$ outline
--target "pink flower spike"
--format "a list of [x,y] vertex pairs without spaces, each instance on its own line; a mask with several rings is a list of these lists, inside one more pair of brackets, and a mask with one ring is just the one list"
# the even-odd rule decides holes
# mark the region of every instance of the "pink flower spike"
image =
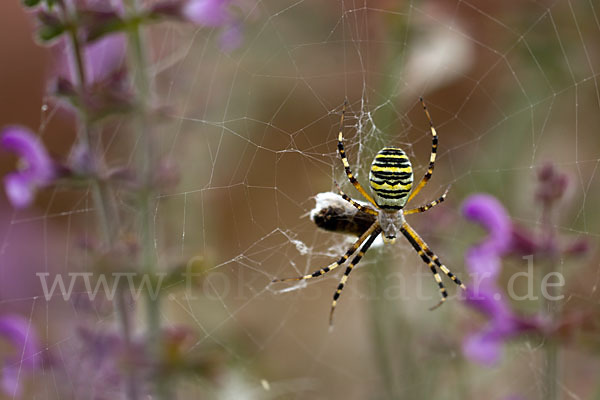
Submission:
[[468,286],[464,303],[481,314],[487,319],[486,325],[479,330],[470,334],[464,339],[462,347],[464,355],[471,360],[487,366],[493,366],[500,361],[505,342],[524,332],[532,330],[544,331],[543,321],[534,316],[526,317],[515,312],[499,287],[497,282],[502,266],[502,257],[511,249],[513,229],[511,220],[504,208],[496,198],[485,194],[479,194],[468,197],[463,206],[463,213],[467,218],[480,224],[488,231],[488,236],[481,242],[471,247],[467,252],[465,259],[467,267],[473,278],[474,285]]

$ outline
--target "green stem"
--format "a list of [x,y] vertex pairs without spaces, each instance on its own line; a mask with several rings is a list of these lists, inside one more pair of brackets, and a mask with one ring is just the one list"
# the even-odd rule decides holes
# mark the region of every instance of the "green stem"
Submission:
[[[92,181],[92,194],[94,203],[98,210],[99,217],[99,221],[105,242],[111,247],[116,233],[116,228],[112,221],[116,221],[117,214],[112,195],[107,185],[101,182],[99,177],[95,176]],[[69,31],[69,35],[75,60],[79,91],[81,96],[85,96],[86,78],[86,72],[80,43],[76,26],[73,26]],[[79,143],[85,147],[85,151],[93,156],[96,164],[101,160],[101,156],[92,152],[92,130],[86,110],[82,106],[79,110],[78,127],[77,131]],[[69,11],[64,10],[65,14]]]
[[[153,176],[152,166],[153,156],[151,129],[148,120],[148,98],[150,94],[150,86],[146,70],[147,65],[143,41],[138,26],[134,24],[129,31],[129,40],[131,51],[131,62],[137,99],[136,127],[139,139],[143,144],[138,155],[138,167],[141,179],[141,189],[139,193],[140,206],[138,215],[141,240],[143,251],[143,264],[144,272],[153,276],[156,272],[156,261],[154,251],[154,227],[152,215],[154,196],[152,188]],[[155,338],[160,330],[157,299],[148,298],[148,334],[149,338]],[[130,6],[134,11],[137,6],[136,2],[130,0]]]
[[[389,283],[388,278],[391,271],[389,267],[389,260],[384,260],[378,267],[373,269],[371,276],[374,280],[374,299],[371,303],[372,327],[372,334],[376,365],[383,382],[386,398],[391,400],[402,397],[402,390],[394,378],[394,364],[391,356],[392,343],[398,343],[402,361],[403,376],[407,380],[400,385],[403,387],[414,387],[413,383],[419,378],[414,376],[419,370],[418,366],[413,364],[412,347],[411,349],[412,335],[410,331],[410,324],[396,305],[391,306],[389,299],[384,298],[383,294]],[[389,66],[388,78],[381,82],[382,93],[391,101],[398,86],[403,54],[401,53],[391,53],[382,63]],[[392,105],[383,108],[376,116],[376,125],[383,128],[383,135],[387,131],[388,138],[393,130],[389,129],[395,117],[392,111]],[[408,27],[403,17],[389,21],[395,38],[403,35],[408,36]],[[389,340],[391,335],[394,340]],[[376,137],[380,140],[381,136]]]
[[[118,213],[110,187],[96,174],[91,181],[91,187],[93,202],[98,214],[98,221],[103,235],[104,241],[109,250],[113,248],[116,235],[119,227],[114,223],[118,221]],[[92,153],[92,128],[86,111],[83,106],[79,109],[78,128],[78,138],[80,145],[85,146],[85,151],[94,157],[93,161],[98,168],[102,165],[102,158],[101,154]],[[86,72],[82,52],[82,48],[78,36],[77,28],[75,24],[69,31],[69,35],[75,60],[79,91],[80,95],[85,95],[86,79]],[[118,290],[115,300],[115,309],[122,335],[127,348],[131,348],[131,330],[126,302],[122,290]],[[139,400],[136,376],[134,370],[129,368],[126,373],[125,382],[128,400]],[[68,11],[63,9],[66,16]]]
[[[153,215],[155,196],[153,189],[154,175],[153,177],[154,154],[152,130],[149,120],[149,104],[152,95],[151,84],[147,72],[147,66],[146,47],[139,23],[132,23],[128,31],[130,49],[130,61],[134,78],[134,85],[136,89],[137,103],[136,128],[138,132],[138,138],[142,143],[138,157],[138,167],[140,174],[142,187],[139,194],[140,210],[138,215],[140,232],[140,240],[142,247],[142,254],[143,271],[152,278],[156,276],[157,266],[154,244],[154,226]],[[149,351],[155,360],[160,361],[162,351],[161,347],[160,296],[153,297],[149,289],[146,293],[147,319],[147,343]],[[165,380],[159,377],[155,383],[156,395],[158,399],[173,399]],[[128,0],[126,4],[130,15],[134,17],[140,14],[138,0]],[[137,20],[133,17],[132,22]]]
[[[559,400],[559,393],[558,382],[560,374],[560,365],[559,348],[557,343],[553,338],[549,338],[545,346],[545,357],[543,369],[543,377],[544,385],[542,395],[543,400]],[[555,241],[556,234],[552,224],[551,211],[547,205],[542,210],[542,224],[544,231],[543,243],[550,253],[544,272],[546,275],[552,273],[557,272],[558,261],[554,249],[556,248]],[[546,288],[548,296],[543,296],[543,308],[549,317],[551,326],[555,326],[556,322],[559,317],[560,309],[560,303],[556,300],[550,299],[559,295],[560,287],[551,286]]]
[[79,40],[76,27],[72,27],[69,31],[69,35],[71,40],[76,63],[76,68],[78,80],[78,85],[81,91],[85,90],[86,80],[86,73],[82,54],[81,50],[81,46]]
[[[543,370],[544,388],[542,396],[543,400],[559,400],[559,393],[558,382],[560,374],[559,355],[559,349],[557,341],[550,337],[545,345],[545,357]],[[545,298],[544,303],[544,307],[549,317],[551,326],[555,324],[559,316],[560,306],[556,300],[552,300]],[[545,273],[555,272],[556,263],[550,261]],[[548,286],[548,296],[558,296],[558,287],[552,287],[556,291],[551,292]]]
[[[397,96],[401,82],[402,72],[404,65],[406,54],[402,51],[389,53],[381,64],[386,68],[384,74],[387,78],[382,81],[381,90],[382,96],[388,100],[389,104],[381,108],[375,116],[375,120],[377,124],[387,137],[386,139],[391,139],[393,132],[397,132],[397,129],[393,126],[396,116],[393,105],[394,100],[404,100]],[[387,36],[400,38],[404,37],[407,42],[410,34],[410,26],[408,21],[412,16],[412,7],[409,7],[405,10],[398,10],[407,16],[396,17],[398,18],[390,17],[391,32]],[[409,99],[413,101],[417,99]]]
[[372,342],[374,346],[375,360],[382,380],[385,393],[387,399],[395,399],[395,393],[388,339],[389,321],[389,315],[387,312],[386,300],[383,295],[387,284],[386,276],[389,272],[387,261],[384,261],[374,269],[370,275],[374,280],[373,291],[371,294],[374,298],[370,301],[372,322],[371,327]]
[[[126,355],[128,360],[133,356],[132,352],[131,329],[125,295],[124,291],[120,289],[116,291],[116,296],[114,301],[115,305],[116,314],[118,318],[126,348],[128,349],[130,354]],[[140,397],[138,391],[137,380],[135,372],[132,366],[128,366],[125,371],[126,377],[125,382],[126,384],[127,398],[131,400],[136,400]]]
[[544,374],[545,392],[542,398],[546,400],[558,400],[558,388],[557,381],[559,373],[558,362],[559,358],[558,345],[553,341],[546,344]]

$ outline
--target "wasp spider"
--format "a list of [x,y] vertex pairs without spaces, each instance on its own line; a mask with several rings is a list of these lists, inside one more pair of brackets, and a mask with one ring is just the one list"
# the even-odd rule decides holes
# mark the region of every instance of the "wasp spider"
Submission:
[[405,206],[419,193],[431,178],[434,168],[438,144],[438,137],[428,110],[422,98],[420,100],[430,125],[432,137],[432,147],[428,169],[418,185],[413,189],[413,170],[409,159],[402,149],[394,147],[385,147],[376,154],[371,166],[369,180],[374,197],[368,194],[353,174],[347,159],[343,143],[343,126],[346,106],[345,102],[342,112],[338,140],[338,150],[349,181],[373,207],[362,205],[352,199],[338,188],[343,199],[361,211],[374,217],[374,221],[339,260],[310,274],[292,278],[276,279],[272,282],[305,280],[321,276],[335,269],[343,264],[361,247],[346,269],[333,296],[333,300],[330,312],[330,325],[333,320],[333,314],[339,298],[351,272],[370,247],[378,235],[382,234],[385,242],[394,243],[398,231],[405,237],[422,259],[429,267],[438,285],[442,299],[432,309],[439,307],[446,299],[448,295],[438,272],[438,268],[462,289],[466,289],[459,279],[443,264],[424,241],[406,221],[404,216],[424,212],[444,201],[448,190],[438,199],[420,207],[404,210]]

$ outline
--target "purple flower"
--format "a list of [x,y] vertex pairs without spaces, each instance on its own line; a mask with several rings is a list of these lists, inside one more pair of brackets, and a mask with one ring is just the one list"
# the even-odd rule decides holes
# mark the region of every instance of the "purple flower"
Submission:
[[214,27],[221,26],[229,21],[229,15],[227,7],[232,0],[188,0],[183,7],[182,12],[183,16],[189,21],[199,25]]
[[242,36],[241,25],[231,14],[228,8],[232,0],[187,0],[181,8],[181,14],[183,18],[195,24],[210,27],[225,27],[219,38],[219,44],[222,49],[227,52],[234,50],[239,47],[242,41]]
[[477,275],[481,278],[488,279],[496,279],[500,270],[500,257],[508,251],[511,242],[512,228],[512,223],[504,208],[497,199],[492,196],[484,194],[478,194],[470,197],[466,200],[463,206],[463,213],[466,218],[478,223],[488,231],[488,235],[486,239],[475,246],[471,247],[467,253],[466,260],[467,267],[472,275]]
[[242,41],[242,35],[241,24],[238,17],[234,16],[229,8],[233,0],[178,0],[172,1],[166,0],[154,3],[150,8],[152,17],[168,17],[175,18],[189,22],[201,26],[215,28],[220,27],[224,29],[220,33],[218,41],[221,49],[226,52],[232,51],[239,47]]
[[83,10],[89,9],[101,11],[106,12],[115,12],[119,14],[124,14],[124,5],[122,0],[91,0],[81,1],[75,3],[75,4]]
[[511,220],[503,207],[498,200],[489,195],[481,194],[469,197],[463,205],[463,213],[469,219],[479,223],[489,232],[485,240],[474,246],[467,252],[466,259],[467,267],[473,278],[474,284],[467,289],[465,301],[467,305],[483,314],[489,320],[483,329],[468,336],[463,343],[463,353],[472,360],[490,366],[496,364],[500,358],[504,342],[522,332],[540,327],[540,321],[534,318],[523,318],[514,312],[504,297],[496,282],[500,272],[502,257],[510,250],[513,232]]
[[463,342],[463,353],[470,359],[485,365],[494,366],[500,359],[504,342],[526,331],[541,328],[541,321],[536,318],[524,318],[514,312],[496,285],[489,284],[478,288],[468,287],[465,300],[466,304],[483,314],[489,320],[484,328],[467,336]]
[[37,189],[48,185],[55,179],[57,174],[55,164],[40,141],[31,131],[26,128],[18,126],[10,126],[3,130],[0,141],[1,145],[8,150],[17,153],[20,157],[21,170],[6,175],[4,179],[6,193],[11,204],[17,208],[25,208],[31,204]]
[[41,361],[40,353],[41,349],[40,343],[34,330],[26,319],[18,315],[5,315],[0,318],[0,336],[7,340],[16,349],[15,355],[4,359],[4,364],[2,368],[2,390],[9,396],[13,398],[20,396],[21,388],[20,380],[22,379],[26,371],[32,370],[40,365]]
[[[86,80],[85,84],[90,85],[109,78],[118,70],[123,67],[126,55],[126,37],[122,33],[105,36],[95,41],[84,46],[83,51],[83,62],[85,70]],[[62,38],[53,48],[55,57],[56,57],[56,69],[55,74],[57,78],[66,80],[70,82],[77,82],[76,64],[71,47],[73,45],[66,38]]]

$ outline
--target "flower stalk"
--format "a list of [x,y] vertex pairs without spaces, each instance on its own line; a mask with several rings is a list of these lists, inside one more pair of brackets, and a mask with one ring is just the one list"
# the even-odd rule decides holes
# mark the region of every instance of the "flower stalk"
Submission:
[[[559,257],[560,253],[556,239],[557,233],[552,221],[554,208],[559,202],[565,193],[568,183],[567,176],[558,172],[552,165],[548,164],[538,171],[538,188],[536,194],[537,199],[542,205],[541,223],[542,229],[541,246],[547,259],[544,271],[546,275],[558,273]],[[554,338],[550,338],[545,347],[545,357],[543,369],[544,389],[541,398],[549,400],[557,400],[559,396],[558,381],[560,374],[560,356],[558,344]],[[561,305],[558,299],[560,288],[553,285],[547,288],[549,296],[543,296],[543,310],[546,314],[551,326],[557,326],[559,322]]]
[[[117,229],[113,222],[117,220],[117,212],[108,185],[102,182],[96,173],[92,180],[92,193],[95,207],[98,209],[99,219],[105,242],[110,249],[113,245],[114,238]],[[73,24],[68,35],[71,43],[71,47],[75,61],[78,84],[80,95],[84,96],[86,88],[86,69],[83,57],[81,44],[78,35],[77,27]],[[79,108],[78,128],[77,128],[79,143],[83,146],[84,150],[93,157],[93,162],[97,167],[102,164],[97,162],[101,160],[102,154],[95,154],[92,150],[92,128],[86,110],[82,107]],[[68,11],[63,8],[63,12],[67,15]]]
[[[560,372],[559,359],[559,347],[555,339],[550,338],[545,346],[545,351],[543,371],[543,377],[544,383],[543,388],[542,398],[548,400],[558,400],[559,396],[558,381]],[[546,275],[558,272],[557,270],[558,262],[555,251],[555,233],[554,228],[551,222],[551,211],[546,204],[542,211],[542,225],[545,234],[543,239],[548,253],[548,259],[544,271]],[[559,296],[560,288],[552,286],[547,288],[548,292],[548,296],[542,296],[543,300],[543,311],[548,315],[550,326],[556,326],[560,312],[560,305],[555,296]]]
[[[92,163],[96,168],[96,172],[91,178],[91,187],[93,202],[98,214],[98,220],[103,236],[103,241],[108,250],[114,248],[115,240],[118,230],[118,213],[112,193],[109,186],[99,175],[99,167],[103,165],[101,153],[97,154],[92,151],[93,128],[84,106],[78,108],[78,142],[83,147],[83,151],[92,157]],[[86,88],[86,69],[76,24],[72,24],[68,34],[75,63],[80,96],[85,96]],[[118,290],[115,299],[115,312],[125,345],[130,349],[132,344],[132,336],[129,313],[127,307],[125,296],[122,290]],[[132,368],[127,368],[125,375],[126,396],[130,400],[139,400],[139,395],[136,374]],[[62,9],[66,17],[74,13],[67,11],[66,6]]]
[[[149,121],[149,101],[152,97],[150,80],[147,73],[147,62],[146,47],[140,25],[134,22],[128,29],[129,52],[131,68],[134,79],[136,102],[136,108],[135,123],[138,137],[142,144],[138,156],[138,168],[141,186],[139,194],[139,211],[138,215],[139,233],[142,250],[142,260],[143,272],[151,276],[156,276],[157,268],[157,263],[155,254],[153,213],[155,197],[153,187],[154,178],[153,173],[153,163],[155,158],[151,125]],[[146,298],[147,323],[146,330],[148,352],[154,361],[160,361],[162,351],[161,342],[160,303],[160,296],[153,297],[149,289],[145,294]],[[167,399],[171,397],[164,378],[158,378],[155,385],[156,394],[158,399]],[[138,15],[140,7],[137,0],[128,0],[126,4],[130,15]]]

